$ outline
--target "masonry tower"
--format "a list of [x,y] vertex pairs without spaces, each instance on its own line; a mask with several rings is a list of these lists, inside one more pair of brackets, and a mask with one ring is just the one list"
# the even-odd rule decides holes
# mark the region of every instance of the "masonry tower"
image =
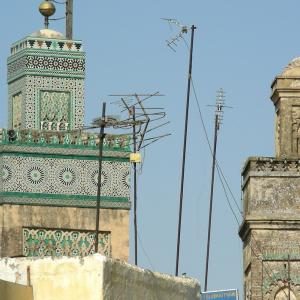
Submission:
[[[57,31],[46,28],[29,35],[11,46],[11,54],[8,59],[8,94],[9,108],[8,129],[0,130],[0,169],[2,173],[0,180],[0,256],[88,255],[94,252],[96,209],[96,198],[99,172],[98,159],[98,152],[99,135],[83,131],[84,119],[84,95],[85,55],[81,40],[69,40]],[[101,178],[101,200],[99,250],[107,256],[127,260],[129,255],[129,222],[130,196],[129,181],[130,171],[129,154],[130,150],[127,137],[111,135],[105,137],[103,164]],[[45,6],[53,3],[49,1],[44,1]]]
[[295,299],[300,299],[300,172],[300,58],[296,58],[286,67],[282,74],[276,77],[272,85],[272,92],[271,99],[275,107],[275,157],[250,157],[243,168],[243,199],[244,221],[240,229],[240,236],[243,241],[243,249],[244,291],[245,299],[255,300],[260,299],[266,300]]

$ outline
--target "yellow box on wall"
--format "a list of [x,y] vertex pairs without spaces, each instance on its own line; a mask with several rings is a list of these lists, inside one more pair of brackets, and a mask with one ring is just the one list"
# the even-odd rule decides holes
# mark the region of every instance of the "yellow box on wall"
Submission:
[[135,163],[141,163],[141,154],[138,152],[134,153],[131,153],[130,156],[130,162]]

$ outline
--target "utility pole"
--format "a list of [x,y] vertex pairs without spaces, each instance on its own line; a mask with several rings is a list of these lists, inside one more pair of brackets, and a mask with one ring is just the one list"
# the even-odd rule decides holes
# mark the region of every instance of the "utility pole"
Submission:
[[[133,161],[134,177],[134,220],[135,246],[135,265],[139,264],[138,263],[138,256],[137,237],[137,233],[138,235],[137,228],[137,165],[136,161]],[[134,154],[135,154],[137,150],[137,146],[136,127],[136,117],[135,106],[132,106],[131,110],[133,123],[133,146]]]
[[290,256],[288,253],[288,300],[292,299],[290,298],[291,296],[291,284],[290,269]]
[[[121,101],[112,102],[122,106],[125,108],[120,112],[128,111],[130,117],[124,122],[121,121],[117,127],[122,128],[123,125],[124,128],[132,127],[132,140],[133,152],[130,156],[130,161],[133,165],[133,202],[134,224],[134,257],[135,265],[138,265],[138,223],[137,219],[138,215],[137,210],[137,164],[141,162],[141,157],[139,151],[142,149],[164,137],[170,134],[147,138],[144,137],[148,132],[153,131],[169,123],[169,122],[161,124],[151,128],[149,128],[151,122],[157,121],[165,117],[166,115],[162,108],[158,107],[145,108],[143,102],[155,96],[163,96],[158,92],[151,94],[137,94],[109,95],[116,97],[121,97]],[[135,97],[135,103],[132,105],[132,97]]]
[[105,137],[104,131],[106,123],[105,119],[106,117],[106,102],[104,102],[102,108],[102,117],[100,120],[100,126],[99,147],[99,155],[98,160],[99,164],[98,183],[97,193],[96,216],[96,220],[95,241],[95,253],[98,253],[99,235],[100,212],[100,208],[101,188],[101,175],[102,171],[103,151],[103,147],[104,135]]
[[66,0],[66,38],[70,40],[72,40],[73,36],[73,0]]
[[216,158],[217,142],[218,134],[218,130],[219,130],[222,118],[223,111],[222,110],[224,106],[224,93],[222,89],[220,89],[217,93],[216,107],[215,118],[214,141],[213,150],[212,173],[211,178],[210,201],[209,204],[209,220],[208,225],[207,246],[206,258],[205,279],[205,284],[204,291],[207,291],[208,279],[208,268],[209,264],[210,246],[211,230],[212,212],[213,202],[214,182],[215,172]]
[[191,30],[191,39],[190,48],[189,63],[188,78],[187,97],[186,102],[185,123],[184,132],[183,155],[182,161],[181,180],[180,194],[179,213],[178,227],[177,238],[177,245],[176,262],[176,266],[175,275],[178,276],[179,267],[180,245],[181,231],[182,211],[183,201],[184,183],[185,167],[186,153],[187,133],[188,127],[189,107],[190,93],[190,89],[192,73],[192,66],[193,52],[194,36],[194,32],[196,28],[193,24]]

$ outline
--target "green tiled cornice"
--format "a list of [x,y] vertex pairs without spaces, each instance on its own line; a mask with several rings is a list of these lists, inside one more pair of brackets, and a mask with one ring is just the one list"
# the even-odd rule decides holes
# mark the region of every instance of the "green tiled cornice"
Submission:
[[[1,146],[0,148],[0,157],[3,156],[27,157],[41,157],[45,158],[64,159],[68,159],[89,160],[93,160],[97,161],[99,159],[99,155],[97,152],[92,155],[84,155],[76,154],[78,155],[66,154],[52,154],[45,152],[46,153],[36,152],[25,153],[21,151],[19,152],[1,151]],[[103,161],[114,161],[125,162],[129,162],[129,157],[121,157],[103,156]]]
[[[19,72],[15,74],[15,75],[8,78],[7,83],[11,83],[16,80],[17,80],[21,77],[28,75],[33,76],[52,77],[53,77],[54,72],[50,70],[24,69]],[[84,79],[85,77],[85,75],[80,72],[76,73],[76,71],[71,72],[69,71],[56,71],[55,76],[55,77],[77,79]]]
[[[0,204],[34,205],[43,206],[52,206],[83,207],[92,208],[96,207],[97,196],[69,195],[45,194],[24,193],[12,192],[2,192],[0,195]],[[113,197],[101,196],[100,207],[103,208],[119,209],[123,209],[130,210],[131,204],[128,198],[118,197]]]

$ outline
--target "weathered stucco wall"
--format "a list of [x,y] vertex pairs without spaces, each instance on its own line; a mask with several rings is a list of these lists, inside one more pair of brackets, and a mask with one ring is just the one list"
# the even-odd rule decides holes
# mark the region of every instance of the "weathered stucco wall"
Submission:
[[33,290],[35,300],[64,300],[68,299],[77,300],[139,300],[143,299],[148,300],[195,300],[200,299],[200,288],[199,284],[195,279],[174,277],[141,269],[120,261],[107,258],[98,254],[82,258],[58,258],[54,259],[50,258],[38,259],[14,258],[4,258],[0,259],[0,279],[26,285],[28,281],[28,266],[30,269],[30,280]]
[[180,277],[176,277],[168,275],[141,269],[131,265],[117,261],[112,261],[112,260],[104,265],[104,280],[103,278],[104,295],[103,299],[108,300],[124,299],[125,300],[171,300],[193,300],[200,299],[200,287],[198,282],[194,279]]
[[[300,299],[300,257],[299,252],[300,230],[300,164],[299,159],[280,158],[268,158],[258,157],[248,159],[243,172],[244,182],[243,189],[244,221],[240,229],[240,235],[243,241],[243,247],[244,293],[245,299],[257,300],[258,299],[270,300],[279,299],[276,295],[281,295],[283,289],[287,287],[288,278],[291,278],[290,287],[292,292]],[[290,268],[290,273],[288,277],[287,273],[288,264]]]
[[[33,223],[35,227],[42,228],[54,228],[78,230],[82,229],[89,230],[95,230],[95,223],[96,213],[95,209],[87,208],[64,207],[32,206],[2,204],[0,208],[0,256],[23,256],[23,244],[22,227],[31,227]],[[118,209],[100,209],[100,231],[109,231],[111,234],[111,243],[112,257],[127,261],[129,254],[129,211]]]

